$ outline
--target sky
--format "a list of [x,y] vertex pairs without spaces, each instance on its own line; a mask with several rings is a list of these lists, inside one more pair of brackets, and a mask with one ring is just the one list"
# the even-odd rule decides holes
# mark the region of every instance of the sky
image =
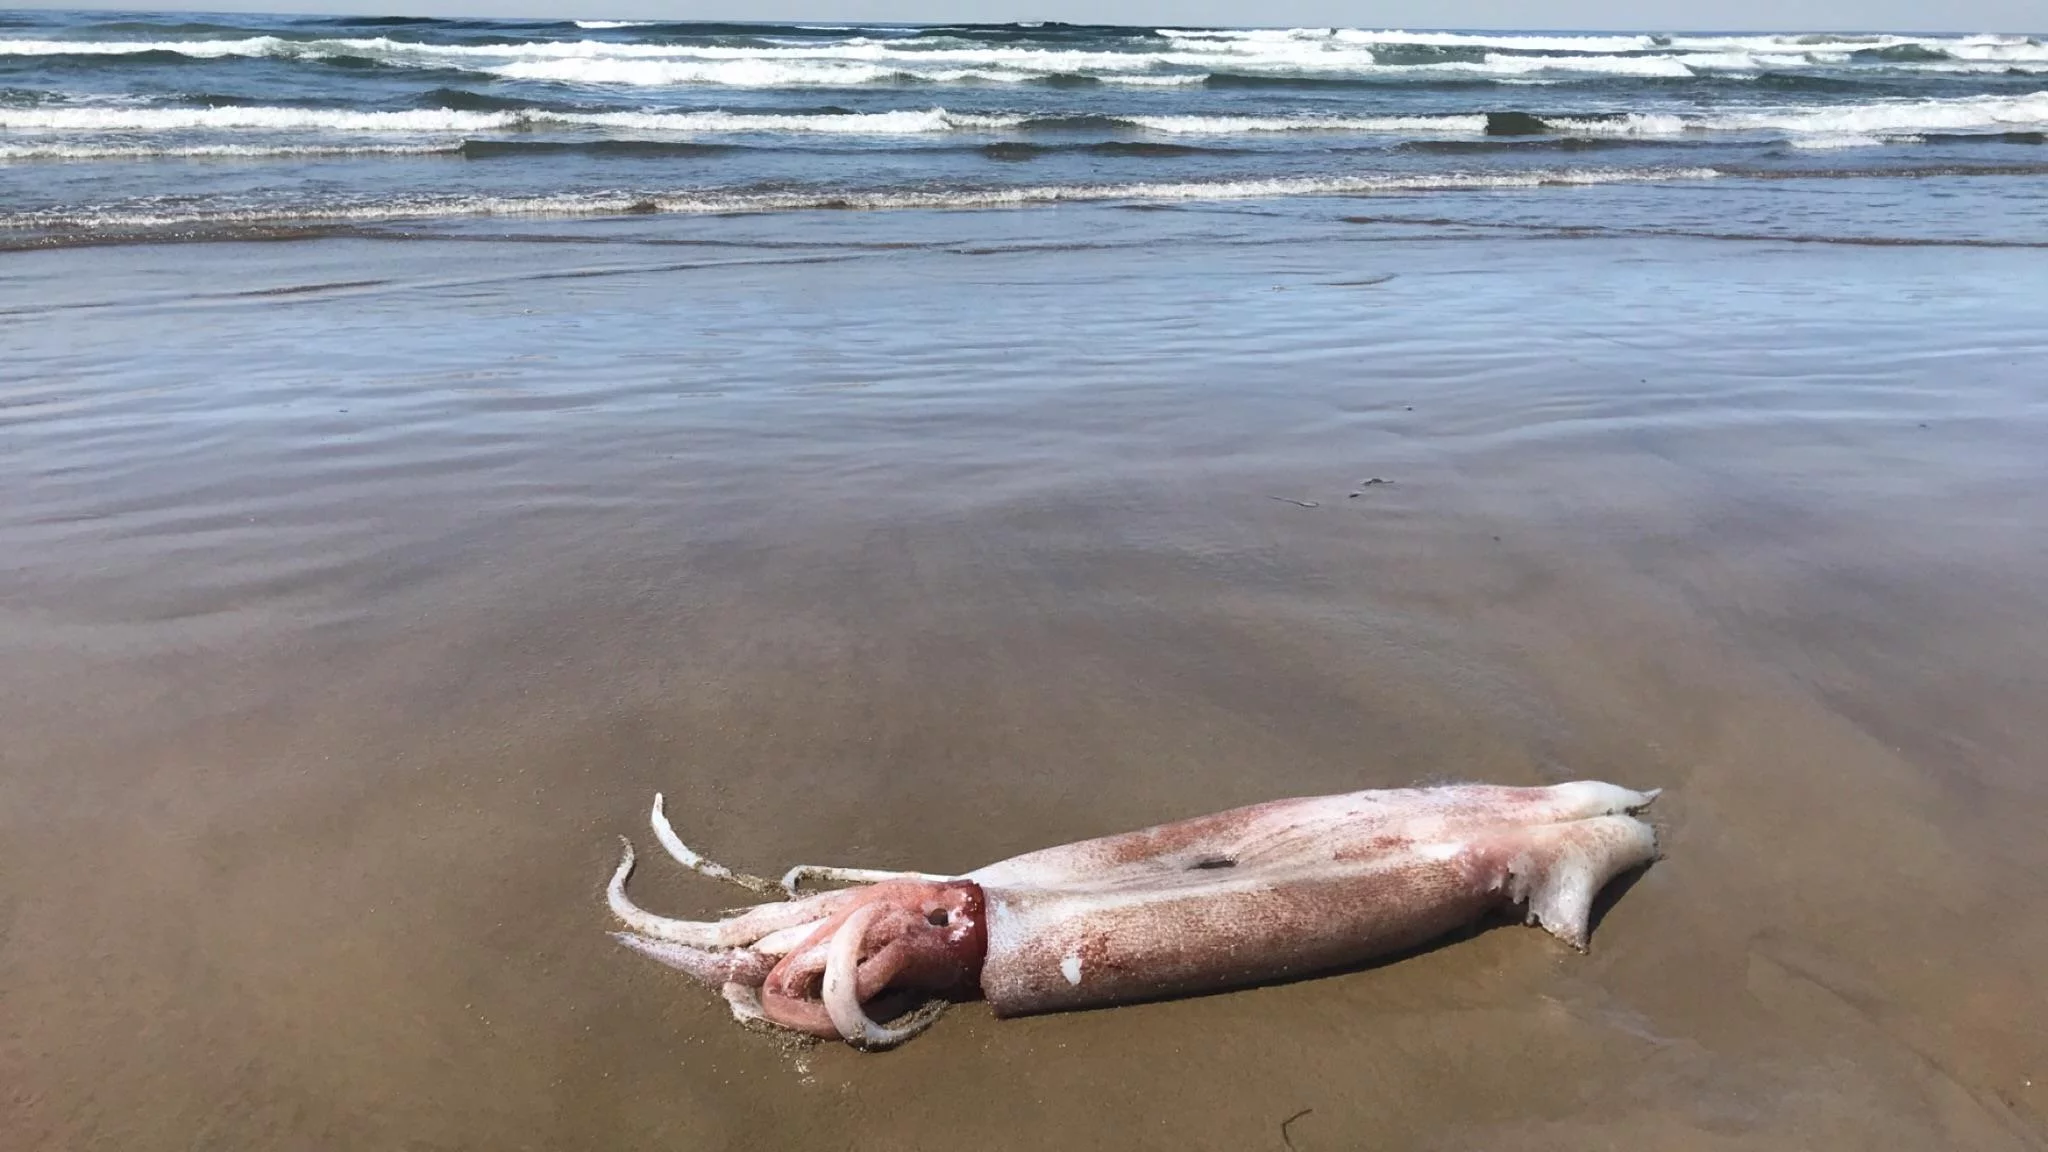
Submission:
[[[1367,3],[1336,0],[298,0],[219,0],[72,2],[28,6],[160,10],[264,11],[606,19],[803,20],[829,22],[924,22],[1056,20],[1154,25],[1212,25],[1676,31],[1719,30],[2048,32],[2048,0],[1664,0],[1376,0]],[[1,8],[22,0],[0,0]]]

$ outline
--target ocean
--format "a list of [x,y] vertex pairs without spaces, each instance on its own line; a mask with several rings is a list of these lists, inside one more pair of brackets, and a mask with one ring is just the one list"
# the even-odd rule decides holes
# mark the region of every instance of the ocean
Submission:
[[[1291,213],[1400,211],[1460,225],[1784,235],[1814,239],[2047,241],[2048,42],[2026,36],[1473,33],[1330,28],[1253,30],[1013,24],[915,27],[18,12],[0,16],[0,244],[8,247],[365,227],[508,230],[573,217],[1109,203],[1254,202]],[[1587,186],[1636,186],[1587,197]]]

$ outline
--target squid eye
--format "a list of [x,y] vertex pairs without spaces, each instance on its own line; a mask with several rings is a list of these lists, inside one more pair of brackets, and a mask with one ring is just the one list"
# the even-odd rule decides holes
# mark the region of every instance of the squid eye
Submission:
[[949,922],[950,914],[944,909],[933,909],[926,914],[927,923],[934,926],[944,926]]

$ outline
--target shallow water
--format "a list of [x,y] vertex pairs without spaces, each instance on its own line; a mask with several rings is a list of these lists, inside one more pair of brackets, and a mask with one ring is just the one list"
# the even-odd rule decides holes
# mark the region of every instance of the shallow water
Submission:
[[[1600,222],[1654,195],[1684,232],[1805,235],[1792,185],[1715,186],[1551,189],[1414,200],[564,221],[536,229],[13,252],[0,271],[0,823],[0,1122],[22,1147],[560,1147],[1286,1146],[1355,1147],[2038,1148],[2048,1135],[2041,692],[2048,683],[2041,311],[2048,271],[2033,250],[1942,243],[1876,196],[1828,218],[1887,245],[1644,236]],[[897,1054],[792,1047],[736,1029],[716,1000],[609,941],[600,885],[658,789],[694,844],[756,872],[804,860],[957,870],[1027,849],[1271,797],[1467,777],[1528,784],[1580,776],[1668,789],[1655,810],[1669,855],[1612,903],[1585,957],[1511,926],[1357,973],[1194,1000],[999,1023],[969,1004]],[[724,907],[731,892],[649,866],[635,894],[678,914]],[[1940,188],[1992,211],[2019,199],[1956,176]]]

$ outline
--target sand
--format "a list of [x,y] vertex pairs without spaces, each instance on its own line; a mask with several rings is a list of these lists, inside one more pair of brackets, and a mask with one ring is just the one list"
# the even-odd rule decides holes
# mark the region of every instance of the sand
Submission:
[[[17,254],[1,280],[0,509],[0,1132],[8,1149],[381,1148],[2029,1149],[2048,1144],[2048,708],[2048,507],[2038,308],[2048,275],[2032,254],[1618,242],[1463,242],[967,255],[935,250],[707,269],[584,245],[334,242]],[[1529,785],[1579,777],[1667,790],[1654,812],[1669,855],[1614,899],[1584,956],[1531,929],[1502,925],[1383,967],[1227,995],[1001,1023],[969,1004],[895,1054],[783,1043],[737,1029],[715,998],[610,942],[601,884],[658,789],[696,847],[764,873],[801,861],[954,871],[1029,849],[1268,798],[1463,778]],[[652,861],[635,883],[646,905],[709,913],[738,895]]]

